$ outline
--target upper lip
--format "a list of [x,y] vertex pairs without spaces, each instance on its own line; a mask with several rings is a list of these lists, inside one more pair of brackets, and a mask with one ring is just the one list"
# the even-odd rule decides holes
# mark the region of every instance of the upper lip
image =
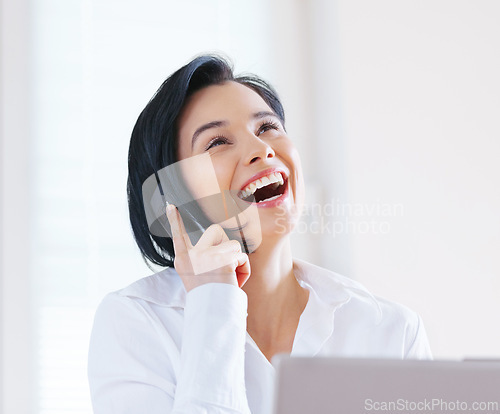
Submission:
[[274,168],[269,168],[259,172],[254,175],[247,181],[241,186],[240,191],[242,191],[251,183],[263,177],[273,173],[278,172],[282,174],[284,180],[286,180],[288,176],[288,175],[284,169],[277,167],[272,167]]

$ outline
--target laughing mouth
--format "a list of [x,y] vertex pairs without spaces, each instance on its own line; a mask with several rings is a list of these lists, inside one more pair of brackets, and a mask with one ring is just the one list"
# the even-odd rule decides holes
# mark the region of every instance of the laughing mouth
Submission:
[[284,194],[288,181],[288,179],[280,172],[273,172],[252,182],[239,192],[238,196],[245,201],[258,203],[271,201],[280,197]]

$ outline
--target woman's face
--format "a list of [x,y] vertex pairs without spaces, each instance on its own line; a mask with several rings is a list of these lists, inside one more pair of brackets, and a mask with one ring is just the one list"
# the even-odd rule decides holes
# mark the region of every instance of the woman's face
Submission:
[[[195,93],[188,101],[179,119],[178,151],[177,156],[179,161],[198,155],[208,154],[214,169],[220,191],[228,190],[237,200],[238,205],[249,205],[248,211],[258,211],[262,237],[289,233],[297,221],[303,200],[304,185],[298,152],[284,130],[280,120],[260,96],[253,90],[236,82],[227,82],[220,85],[209,86]],[[213,182],[208,182],[210,174],[183,174],[188,186],[194,197],[198,199],[205,195],[207,188],[214,186]],[[214,215],[201,205],[208,217]]]

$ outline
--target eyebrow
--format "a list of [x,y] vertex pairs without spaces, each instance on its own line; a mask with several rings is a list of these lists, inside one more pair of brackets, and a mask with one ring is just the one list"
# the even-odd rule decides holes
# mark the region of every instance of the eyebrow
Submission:
[[267,111],[261,111],[254,114],[253,114],[252,118],[255,119],[261,119],[266,117],[269,116],[276,118],[279,120],[280,120],[278,116],[273,112]]
[[225,126],[229,123],[226,121],[213,121],[203,125],[196,129],[196,130],[193,135],[192,140],[192,149],[194,146],[194,144],[200,134],[209,129],[223,127],[221,126]]
[[[228,125],[228,121],[214,121],[204,124],[197,128],[192,137],[192,149],[194,146],[195,142],[199,136],[199,135],[209,129],[215,128],[219,128]],[[270,116],[277,118],[279,121],[279,117],[275,113],[268,111],[260,111],[253,114],[251,118],[254,119],[261,119]]]

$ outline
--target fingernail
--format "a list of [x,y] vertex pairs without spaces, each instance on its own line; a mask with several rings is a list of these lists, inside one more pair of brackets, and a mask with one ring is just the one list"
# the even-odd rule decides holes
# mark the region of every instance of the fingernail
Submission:
[[166,207],[167,211],[172,211],[176,208],[175,207],[172,203],[166,202]]

